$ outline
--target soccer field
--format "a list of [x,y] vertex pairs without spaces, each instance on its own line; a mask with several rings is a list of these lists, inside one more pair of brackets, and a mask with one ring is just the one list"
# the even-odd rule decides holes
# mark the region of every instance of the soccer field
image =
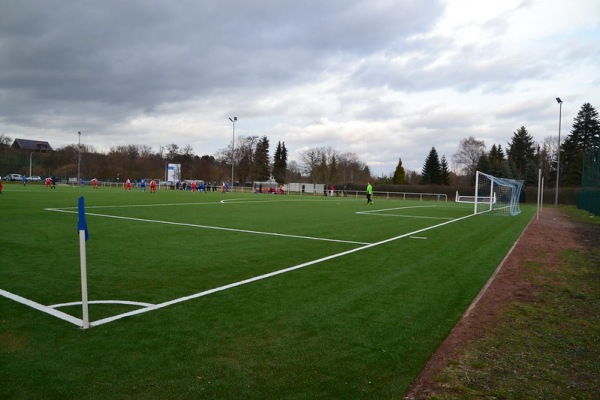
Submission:
[[[528,223],[535,210],[526,206],[518,217],[472,215],[472,205],[375,199],[369,207],[363,198],[162,191],[156,193],[60,186],[55,191],[38,186],[6,185],[0,199],[0,293],[2,398],[373,398],[400,398],[426,361],[468,307]],[[90,329],[82,330],[79,244],[77,230],[77,198],[84,195],[90,239],[86,242]]]

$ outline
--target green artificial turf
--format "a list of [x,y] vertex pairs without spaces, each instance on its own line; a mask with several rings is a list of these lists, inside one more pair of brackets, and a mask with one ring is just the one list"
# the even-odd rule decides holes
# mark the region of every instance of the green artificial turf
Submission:
[[[90,304],[91,329],[84,330],[73,324],[0,296],[0,398],[122,399],[210,398],[270,399],[399,398],[483,286],[528,223],[535,210],[527,206],[518,217],[483,215],[454,220],[471,214],[471,208],[451,203],[376,200],[372,207],[359,198],[175,192],[163,190],[156,193],[60,186],[55,190],[34,186],[6,185],[0,200],[0,289],[47,306],[81,300],[79,247],[76,209],[78,197],[84,194],[90,238],[86,245],[90,301],[131,301],[159,304],[298,266],[290,271],[147,312],[94,326],[94,322],[140,308],[120,303]],[[80,305],[61,307],[60,311],[81,319]]]

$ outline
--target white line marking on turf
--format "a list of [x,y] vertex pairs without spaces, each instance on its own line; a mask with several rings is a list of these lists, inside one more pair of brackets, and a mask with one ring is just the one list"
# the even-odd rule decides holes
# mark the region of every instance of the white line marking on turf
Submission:
[[[328,256],[301,264],[233,283],[176,299],[153,305],[148,305],[147,307],[91,322],[89,327],[105,324],[126,317],[144,313],[218,292],[292,271],[367,249],[401,239],[407,237],[412,237],[416,234],[430,230],[474,216],[476,214],[470,214],[465,216],[447,221],[438,224],[374,243],[366,244],[360,247]],[[33,301],[0,289],[0,295],[77,325],[82,327],[83,321],[53,308],[62,305],[45,306]],[[184,224],[140,219],[97,214],[85,214],[90,215],[101,216],[122,219],[128,219],[149,222],[195,226],[190,224]],[[47,209],[45,210],[72,213],[77,213],[73,211],[67,211],[63,209]],[[226,228],[205,227],[211,229],[221,229],[235,231],[234,229]],[[150,304],[148,303],[126,302],[135,305]],[[79,303],[65,303],[66,305],[77,304]],[[101,302],[113,302],[111,301],[98,301]]]
[[260,198],[250,200],[245,198],[237,198],[233,199],[223,199],[219,201],[221,204],[236,203],[234,204],[243,203],[264,203],[271,202],[269,203],[276,202],[280,203],[289,202],[332,202],[331,200],[319,199],[258,199]]
[[[112,300],[95,300],[93,301],[88,301],[88,304],[119,304],[136,306],[145,307],[153,306],[155,304],[149,303],[132,301]],[[80,301],[73,302],[56,304],[47,306],[54,309],[56,308],[81,305],[83,303]]]
[[[370,243],[336,239],[322,238],[298,235],[283,234],[279,233],[258,231],[239,229],[222,227],[201,225],[195,224],[146,219],[120,216],[92,213],[84,213],[90,216],[96,216],[109,218],[161,224],[180,226],[227,231],[231,232],[246,233],[262,235],[282,237],[331,242],[364,245]],[[51,208],[45,210],[51,211],[76,214],[78,212],[64,209],[49,209]]]
[[427,237],[411,236],[408,238],[415,239],[421,239],[426,240],[427,238]]
[[[117,205],[90,206],[86,205],[85,209],[121,208],[130,208],[147,207],[176,206],[199,205],[219,205],[219,202],[194,202],[190,203],[167,203],[145,204]],[[46,208],[43,210],[50,211],[58,211],[78,209],[77,205],[72,207],[52,208]]]
[[340,257],[360,251],[407,237],[471,217],[476,214],[472,214],[452,220],[444,222],[412,232],[391,238],[375,243],[369,244],[353,249],[314,260],[301,264],[251,278],[226,285],[183,297],[151,306],[146,308],[135,310],[114,316],[91,322],[89,326],[97,326],[126,317],[136,315],[155,310],[179,303],[194,299],[249,283],[265,279],[309,266]]
[[437,207],[437,205],[429,205],[427,206],[409,206],[396,208],[380,209],[364,211],[357,211],[356,214],[365,214],[378,216],[385,217],[400,217],[407,218],[428,219],[451,220],[454,218],[444,217],[419,216],[410,215],[396,214],[385,214],[381,212],[388,211],[392,211],[408,209],[417,208],[430,208]]
[[[245,202],[248,203],[285,202],[308,202],[327,201],[325,200],[310,200],[296,199],[274,200],[258,199],[250,200],[241,198],[239,199],[225,199],[218,201],[192,202],[186,203],[166,203],[144,204],[114,205],[86,206],[86,209],[132,208],[145,207],[183,206],[202,205],[215,205],[219,206],[221,205],[235,202],[236,204]],[[50,211],[77,210],[78,206],[71,206],[73,207],[46,208],[43,210]]]
[[[450,220],[453,218],[443,217],[419,216],[410,215],[396,214],[384,214],[372,213],[369,215],[372,215],[380,217],[398,217],[405,218],[426,219],[446,220]],[[356,214],[366,214],[366,212],[356,212]]]
[[0,289],[0,295],[43,312],[81,327],[83,325],[83,321],[70,315],[63,312],[47,306],[38,303],[7,291]]

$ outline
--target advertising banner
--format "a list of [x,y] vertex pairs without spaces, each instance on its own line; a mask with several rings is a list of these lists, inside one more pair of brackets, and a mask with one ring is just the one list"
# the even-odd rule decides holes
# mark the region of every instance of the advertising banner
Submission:
[[175,182],[181,180],[181,164],[170,164],[170,162],[167,166],[167,181]]

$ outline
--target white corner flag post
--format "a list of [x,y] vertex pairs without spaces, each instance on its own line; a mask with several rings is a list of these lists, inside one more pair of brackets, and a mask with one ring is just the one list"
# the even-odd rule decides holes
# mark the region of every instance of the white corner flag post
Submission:
[[86,246],[86,242],[89,237],[85,215],[84,196],[79,197],[78,210],[78,226],[80,249],[81,280],[82,304],[82,328],[87,330],[90,326],[89,321],[88,302],[87,279]]

